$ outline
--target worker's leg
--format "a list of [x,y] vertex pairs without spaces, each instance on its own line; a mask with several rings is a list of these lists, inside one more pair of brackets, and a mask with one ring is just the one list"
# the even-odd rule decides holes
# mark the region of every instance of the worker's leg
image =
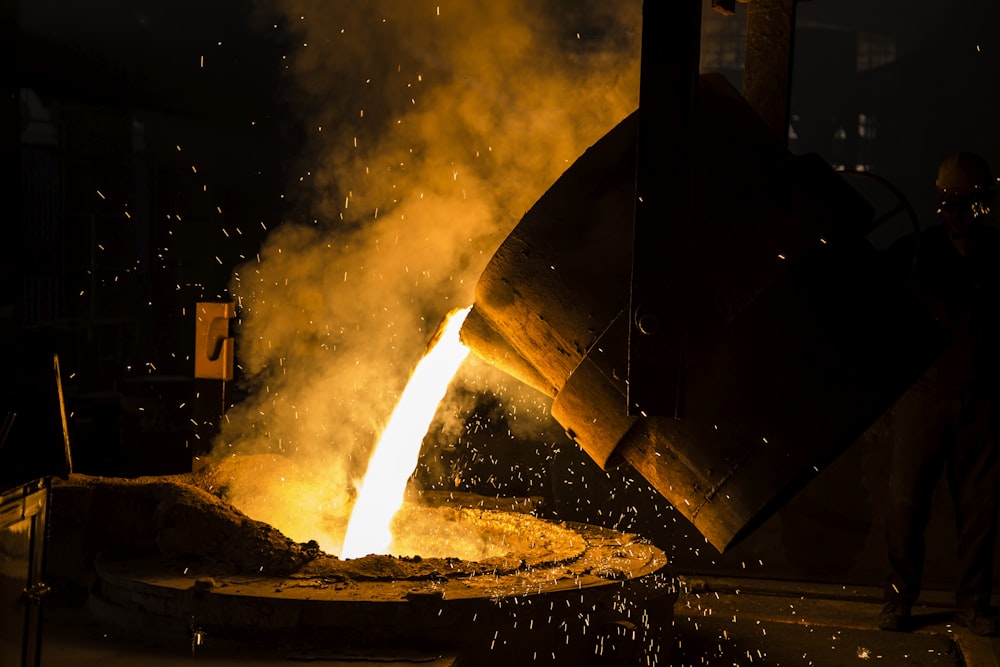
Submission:
[[1000,504],[1000,455],[995,438],[994,401],[988,398],[970,401],[963,412],[954,452],[949,461],[948,479],[956,509],[959,566],[956,600],[956,607],[983,613],[989,612],[993,578],[994,551],[997,534],[997,517]]
[[941,476],[944,464],[943,443],[947,435],[947,423],[936,394],[915,387],[901,398],[893,408],[890,418],[892,441],[891,465],[886,506],[886,530],[889,570],[885,593],[886,601],[912,605],[919,595],[925,556],[925,533],[930,516],[933,491]]

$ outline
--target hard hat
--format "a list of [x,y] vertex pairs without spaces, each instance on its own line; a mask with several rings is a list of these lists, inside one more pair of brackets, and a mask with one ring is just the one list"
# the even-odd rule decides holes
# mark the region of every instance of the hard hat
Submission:
[[940,196],[945,199],[969,197],[978,195],[989,196],[993,192],[996,182],[991,174],[989,166],[985,159],[978,154],[967,152],[957,152],[944,159],[939,167],[935,185]]

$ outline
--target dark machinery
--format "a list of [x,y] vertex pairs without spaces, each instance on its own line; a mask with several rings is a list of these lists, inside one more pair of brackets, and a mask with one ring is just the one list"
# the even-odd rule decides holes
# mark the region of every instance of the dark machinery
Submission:
[[[698,2],[658,3],[646,0],[640,107],[582,155],[526,214],[497,251],[478,282],[474,306],[463,327],[462,337],[476,355],[553,398],[552,415],[600,466],[629,462],[721,552],[736,543],[866,430],[928,365],[941,344],[937,327],[883,263],[868,239],[874,213],[869,204],[818,156],[791,156],[786,147],[787,103],[768,101],[769,123],[721,75],[697,75]],[[760,0],[751,32],[776,25],[760,12],[777,11],[779,25],[792,26],[792,0]],[[787,61],[770,65],[787,87]],[[747,61],[748,76],[762,65]]]
[[0,590],[0,599],[3,603],[0,619],[0,664],[21,667],[33,667],[40,664],[41,634],[41,601],[50,589],[42,580],[45,561],[45,539],[49,497],[49,479],[39,479],[0,493]]

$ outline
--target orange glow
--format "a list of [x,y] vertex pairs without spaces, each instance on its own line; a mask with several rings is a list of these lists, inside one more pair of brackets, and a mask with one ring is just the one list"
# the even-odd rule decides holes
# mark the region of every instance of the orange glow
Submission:
[[407,481],[416,467],[422,442],[453,377],[470,352],[459,339],[459,331],[471,307],[453,310],[445,319],[425,355],[418,364],[406,386],[373,452],[348,524],[340,557],[344,559],[356,558],[371,554],[388,554],[392,543],[390,525],[393,517],[402,505]]

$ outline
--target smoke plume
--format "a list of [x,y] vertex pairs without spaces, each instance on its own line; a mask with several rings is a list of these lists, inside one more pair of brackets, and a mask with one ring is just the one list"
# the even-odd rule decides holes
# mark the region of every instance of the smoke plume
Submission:
[[[233,475],[227,488],[232,502],[301,541],[315,538],[315,508],[302,507],[303,489],[316,484],[312,497],[328,511],[346,506],[381,427],[435,328],[449,309],[471,304],[479,273],[522,215],[576,158],[638,105],[640,2],[609,3],[586,0],[484,2],[463,0],[329,2],[325,0],[277,0],[258,6],[258,23],[288,45],[282,100],[302,146],[288,166],[287,199],[292,215],[266,237],[258,257],[234,272],[231,288],[239,309],[237,356],[248,396],[229,411],[214,452],[219,457],[233,454],[286,457],[295,461],[296,501],[264,493],[262,486],[293,485],[288,467],[259,466],[249,480]],[[492,370],[471,362],[466,382],[481,389]]]

